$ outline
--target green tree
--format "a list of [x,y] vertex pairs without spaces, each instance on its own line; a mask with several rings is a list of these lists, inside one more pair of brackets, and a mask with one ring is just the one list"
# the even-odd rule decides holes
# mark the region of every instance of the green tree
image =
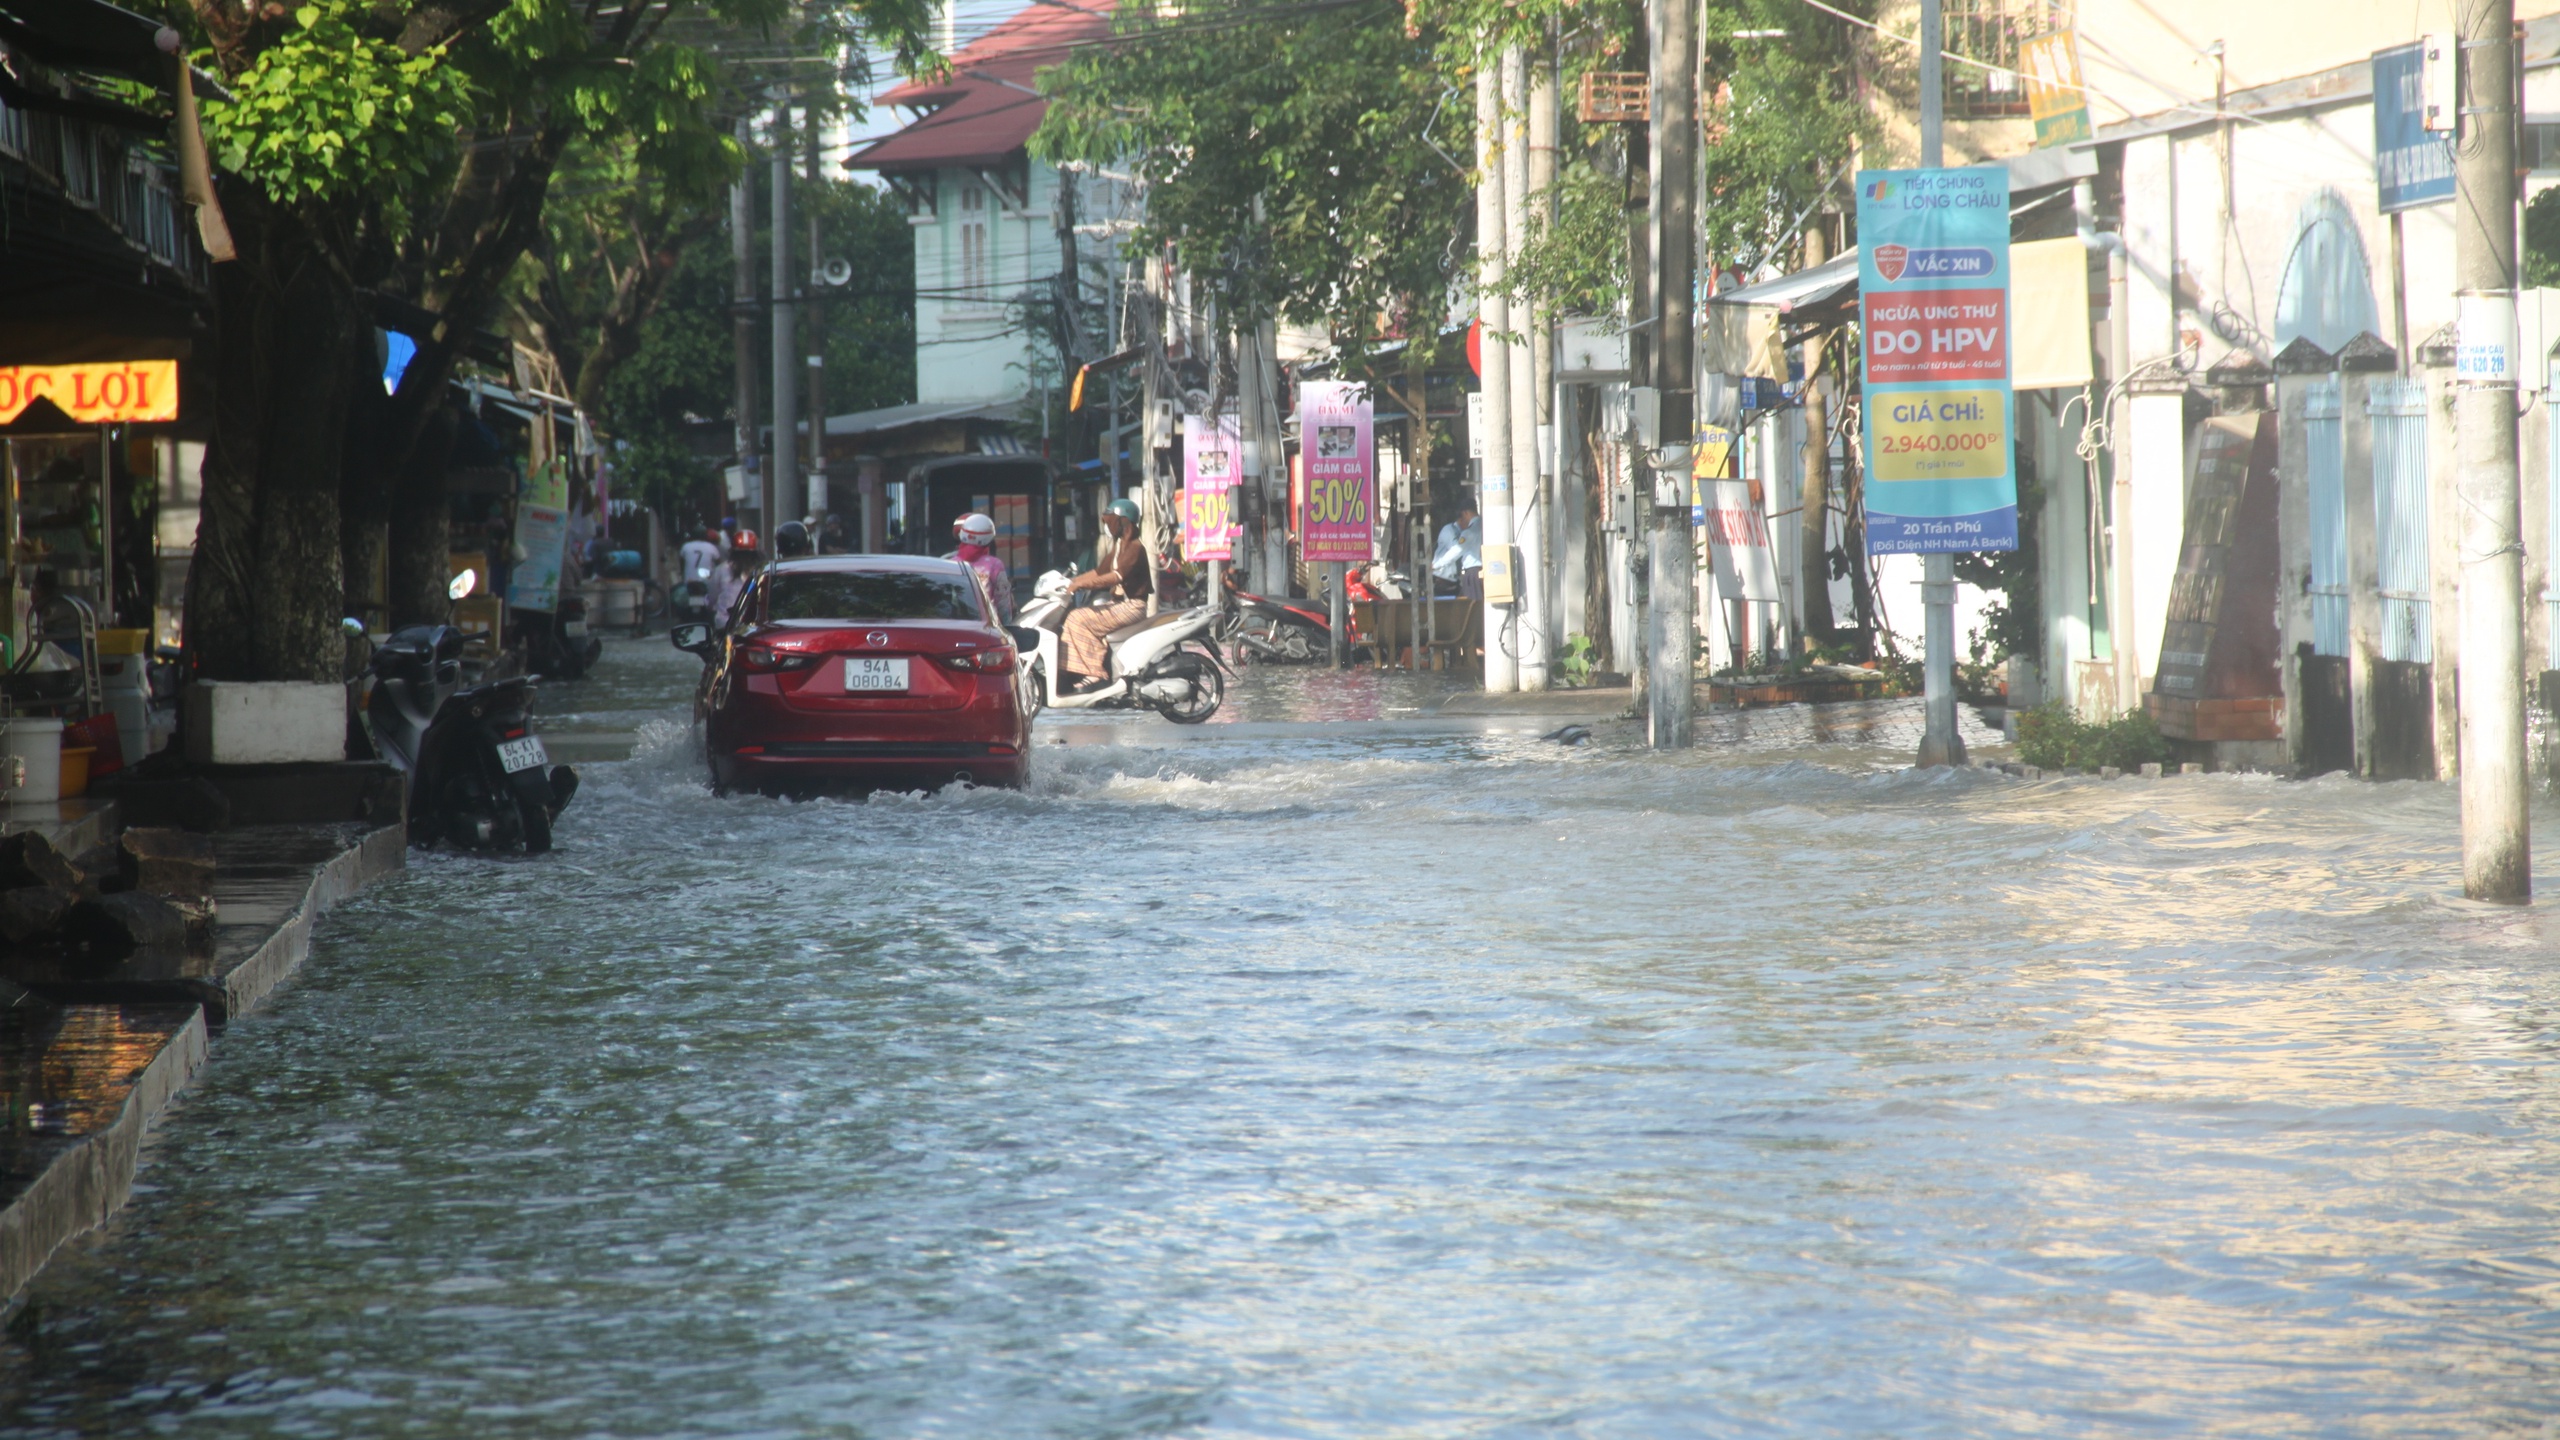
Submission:
[[[171,19],[233,96],[205,107],[208,140],[226,171],[220,191],[240,253],[215,269],[214,415],[189,625],[190,663],[207,678],[335,680],[346,574],[364,574],[389,533],[394,618],[440,617],[445,537],[440,441],[445,385],[476,335],[495,321],[517,260],[540,240],[553,175],[578,144],[676,194],[709,195],[738,161],[724,118],[742,103],[737,85],[801,78],[758,62],[874,36],[909,62],[921,58],[924,0],[838,0],[801,10],[781,0],[318,0],[294,10],[250,0],[195,0]],[[392,397],[368,385],[376,295],[423,310],[419,351]],[[717,47],[731,37],[765,37],[743,65]]]
[[[1860,67],[1852,26],[1791,0],[1710,0],[1701,25],[1709,99],[1701,111],[1706,131],[1702,152],[1701,238],[1707,261],[1753,267],[1769,260],[1791,266],[1804,214],[1830,200],[1845,210],[1849,194],[1847,167],[1861,142],[1873,143],[1873,126],[1858,91]],[[1838,8],[1864,14],[1871,5],[1848,0]]]
[[[713,503],[734,409],[731,257],[725,227],[691,234],[667,267],[660,303],[638,321],[630,353],[595,380],[594,418],[616,447],[620,488],[673,512]],[[843,412],[909,403],[915,394],[912,230],[896,203],[876,189],[853,182],[828,181],[795,190],[795,203],[819,220],[823,253],[850,261],[855,279],[842,289],[820,291],[807,303],[823,317],[829,410]],[[586,296],[589,304],[620,291],[607,282],[605,262],[591,258],[568,270],[584,277],[558,288]],[[719,421],[718,455],[706,453],[696,440],[712,421]],[[764,254],[770,236],[760,206],[754,253]],[[769,369],[769,332],[761,326],[756,355]],[[592,356],[577,368],[583,386],[596,372]],[[770,395],[770,376],[760,371],[758,394]],[[574,332],[580,321],[541,321]],[[548,273],[554,258],[538,263]]]
[[1121,13],[1113,43],[1075,56],[1042,76],[1052,104],[1032,147],[1042,158],[1131,167],[1146,183],[1147,213],[1132,249],[1172,244],[1230,321],[1249,324],[1265,315],[1327,326],[1342,349],[1357,355],[1392,334],[1435,335],[1454,281],[1470,263],[1472,177],[1461,160],[1473,150],[1472,92],[1441,65],[1441,36],[1427,25],[1409,29],[1406,10],[1389,0],[1349,0],[1281,8],[1248,0],[1214,0],[1173,13],[1132,6]]

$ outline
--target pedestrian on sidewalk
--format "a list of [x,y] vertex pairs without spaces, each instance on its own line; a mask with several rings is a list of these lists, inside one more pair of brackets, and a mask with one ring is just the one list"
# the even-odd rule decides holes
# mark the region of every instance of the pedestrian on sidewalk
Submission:
[[1070,581],[1070,590],[1110,590],[1119,598],[1109,603],[1075,611],[1065,622],[1062,635],[1068,652],[1066,681],[1070,693],[1099,687],[1108,676],[1108,651],[1105,638],[1111,631],[1144,618],[1152,579],[1149,558],[1136,532],[1140,512],[1134,501],[1125,498],[1112,501],[1102,519],[1105,536],[1097,547],[1096,568]]

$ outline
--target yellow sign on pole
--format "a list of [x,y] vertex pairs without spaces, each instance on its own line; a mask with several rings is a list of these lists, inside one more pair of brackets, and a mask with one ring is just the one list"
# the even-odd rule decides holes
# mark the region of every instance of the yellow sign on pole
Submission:
[[2038,148],[2084,141],[2092,137],[2086,89],[2073,31],[2064,30],[2037,37],[2022,43],[2020,61]]
[[12,422],[34,401],[44,398],[79,423],[173,421],[178,415],[177,361],[171,360],[140,360],[105,363],[0,367],[0,424]]

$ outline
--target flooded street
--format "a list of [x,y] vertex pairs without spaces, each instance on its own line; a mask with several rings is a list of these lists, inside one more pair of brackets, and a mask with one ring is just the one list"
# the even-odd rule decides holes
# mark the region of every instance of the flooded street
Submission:
[[[151,1146],[131,1207],[44,1272],[5,1339],[0,1433],[36,1436],[1993,1436],[2541,1434],[2560,1406],[2560,905],[2508,911],[2461,901],[2452,787],[2205,775],[2151,782],[1904,771],[1893,711],[1717,718],[1727,743],[1665,758],[1609,734],[1572,750],[1536,739],[1555,719],[1432,717],[1440,686],[1315,671],[1250,676],[1221,723],[1183,731],[1148,716],[1046,717],[1033,788],[807,803],[711,796],[683,724],[695,663],[653,641],[615,644],[594,680],[546,689],[544,726],[565,758],[638,751],[589,766],[554,856],[528,862],[413,852],[409,872],[333,912],[295,984],[229,1031]],[[2560,806],[2536,806],[2546,893],[2560,885]]]

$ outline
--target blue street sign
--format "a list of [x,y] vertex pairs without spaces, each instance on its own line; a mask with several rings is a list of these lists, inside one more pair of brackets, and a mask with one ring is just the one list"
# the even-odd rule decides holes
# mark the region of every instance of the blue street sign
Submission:
[[2423,45],[2415,43],[2375,52],[2372,57],[2372,106],[2375,128],[2375,167],[2379,207],[2385,214],[2452,199],[2456,190],[2451,136],[2424,129]]

